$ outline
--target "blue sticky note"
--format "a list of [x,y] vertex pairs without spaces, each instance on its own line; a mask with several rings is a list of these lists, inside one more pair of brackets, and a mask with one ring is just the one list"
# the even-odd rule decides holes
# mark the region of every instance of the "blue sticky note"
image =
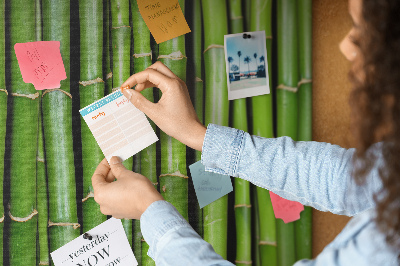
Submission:
[[201,163],[201,160],[189,166],[196,194],[200,207],[200,209],[234,190],[231,181],[230,176],[223,175],[209,172],[205,171],[205,167]]

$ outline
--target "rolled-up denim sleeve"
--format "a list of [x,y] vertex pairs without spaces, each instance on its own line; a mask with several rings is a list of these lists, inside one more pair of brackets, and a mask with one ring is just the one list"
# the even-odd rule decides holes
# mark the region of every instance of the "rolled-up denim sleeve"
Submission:
[[156,201],[151,204],[142,215],[140,219],[141,232],[145,240],[149,245],[148,255],[155,261],[156,265],[220,265],[224,266],[233,264],[225,260],[219,255],[214,250],[210,244],[202,239],[179,213],[173,205],[165,201]]
[[329,211],[336,214],[352,216],[375,206],[373,195],[382,187],[377,168],[373,169],[362,186],[358,186],[351,176],[352,170],[352,158],[356,149],[346,149],[327,143],[294,141],[288,137],[272,138],[268,139],[250,135],[240,130],[209,124],[207,130],[203,144],[202,157],[202,163],[208,171],[240,178],[267,189],[286,199],[299,202],[304,205],[311,206],[322,211]]

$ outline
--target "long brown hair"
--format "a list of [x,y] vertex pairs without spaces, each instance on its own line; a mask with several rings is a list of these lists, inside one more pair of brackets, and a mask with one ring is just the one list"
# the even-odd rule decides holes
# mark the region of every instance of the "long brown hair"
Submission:
[[358,183],[362,183],[374,165],[377,157],[367,151],[375,142],[382,141],[382,158],[385,165],[378,170],[383,184],[382,190],[375,197],[377,212],[376,221],[381,232],[385,234],[387,243],[399,251],[400,249],[400,116],[400,0],[362,0],[362,23],[359,36],[355,41],[362,55],[362,63],[360,67],[364,75],[362,79],[358,79],[354,69],[350,74],[354,88],[350,101],[355,120],[354,127],[357,144],[356,161],[361,162],[354,170],[354,176]]

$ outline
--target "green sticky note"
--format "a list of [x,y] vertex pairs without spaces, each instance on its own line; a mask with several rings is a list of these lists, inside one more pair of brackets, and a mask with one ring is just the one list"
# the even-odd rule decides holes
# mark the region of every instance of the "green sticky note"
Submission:
[[231,181],[230,176],[223,175],[215,173],[205,171],[205,167],[201,163],[201,161],[199,161],[189,166],[190,172],[193,182],[196,194],[200,207],[200,209],[234,190]]

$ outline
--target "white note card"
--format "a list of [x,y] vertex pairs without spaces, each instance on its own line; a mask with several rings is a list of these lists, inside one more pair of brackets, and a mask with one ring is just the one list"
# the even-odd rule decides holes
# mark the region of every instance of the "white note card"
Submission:
[[108,162],[112,156],[119,156],[123,161],[149,146],[159,140],[144,113],[139,110],[124,96],[120,90],[118,90],[80,110],[80,113],[94,136]]
[[115,218],[111,218],[87,232],[92,238],[91,240],[85,239],[82,235],[58,249],[51,253],[52,260],[55,266],[112,266],[116,265],[120,266],[136,266],[138,263],[133,253],[120,220]]

